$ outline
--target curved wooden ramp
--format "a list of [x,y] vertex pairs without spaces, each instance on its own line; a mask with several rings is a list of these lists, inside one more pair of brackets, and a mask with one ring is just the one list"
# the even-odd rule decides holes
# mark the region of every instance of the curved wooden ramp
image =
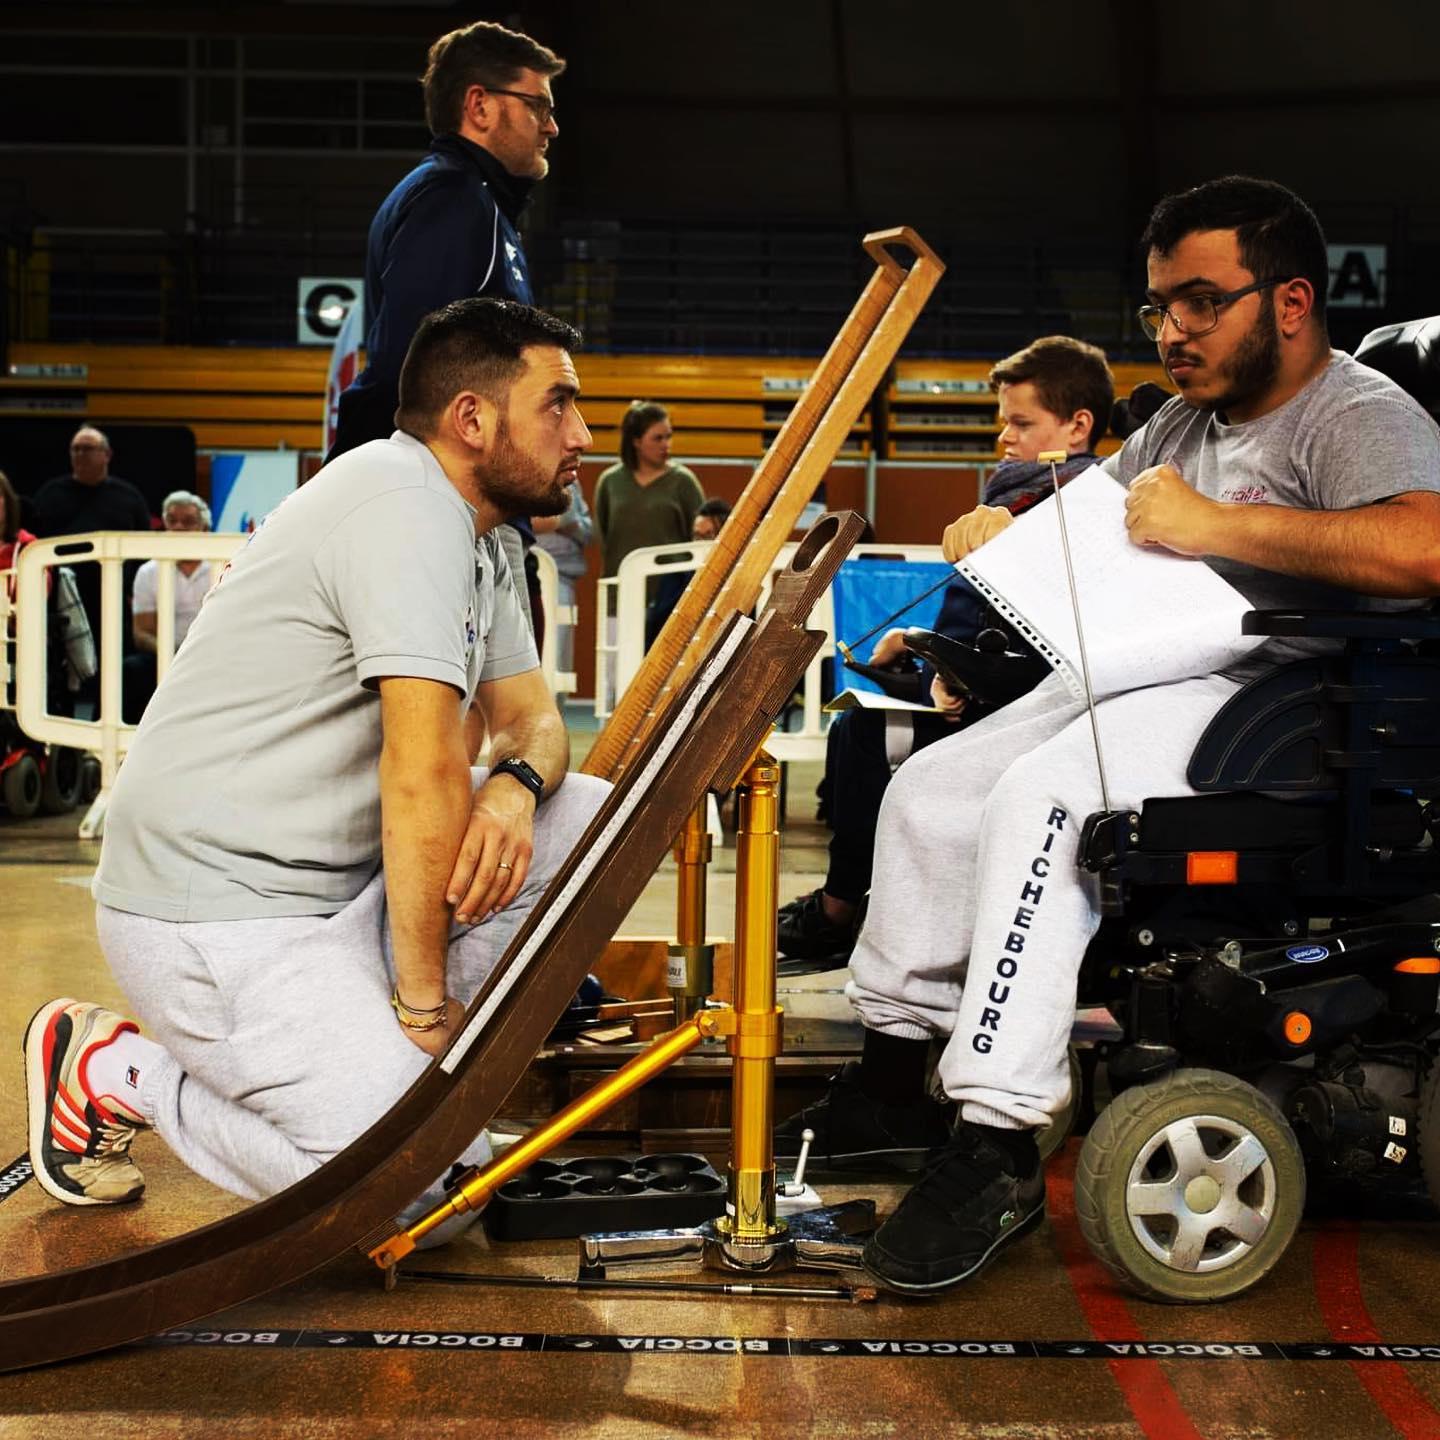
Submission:
[[466,1023],[449,1049],[369,1131],[307,1179],[236,1216],[135,1253],[58,1273],[0,1285],[0,1370],[13,1370],[90,1353],[180,1325],[283,1286],[338,1257],[387,1223],[450,1165],[494,1114],[533,1057],[586,972],[640,894],[684,821],[713,781],[728,787],[757,748],[823,639],[803,623],[863,528],[859,516],[848,513],[823,517],[811,531],[758,623],[736,616],[645,743],[467,1011]]

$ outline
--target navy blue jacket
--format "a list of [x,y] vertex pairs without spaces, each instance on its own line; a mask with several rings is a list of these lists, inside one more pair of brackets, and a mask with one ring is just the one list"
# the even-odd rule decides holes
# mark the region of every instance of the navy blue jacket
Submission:
[[396,186],[377,211],[369,230],[365,283],[367,366],[340,398],[336,441],[327,459],[393,432],[400,368],[418,324],[427,313],[453,300],[480,294],[533,304],[527,265],[516,223],[535,182],[509,174],[491,152],[454,134],[435,138],[425,159]]

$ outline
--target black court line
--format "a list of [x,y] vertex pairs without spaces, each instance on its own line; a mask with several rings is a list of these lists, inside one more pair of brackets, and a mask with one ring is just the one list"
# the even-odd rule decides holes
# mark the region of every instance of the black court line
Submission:
[[719,1356],[780,1356],[790,1358],[900,1358],[1068,1360],[1164,1360],[1324,1361],[1389,1360],[1440,1364],[1440,1344],[1240,1341],[1149,1341],[941,1339],[755,1337],[520,1333],[435,1330],[195,1329],[167,1331],[133,1348],[207,1347],[217,1349],[434,1350],[439,1353],[509,1352],[554,1354],[673,1354]]
[[34,1176],[28,1153],[16,1158],[0,1172],[0,1204],[10,1198]]

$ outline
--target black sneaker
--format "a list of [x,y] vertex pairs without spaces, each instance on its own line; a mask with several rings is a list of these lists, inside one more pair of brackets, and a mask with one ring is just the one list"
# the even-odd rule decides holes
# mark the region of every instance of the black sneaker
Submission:
[[1004,1248],[1038,1225],[1045,1216],[1044,1171],[1032,1135],[1007,1131],[1005,1143],[992,1138],[1001,1132],[961,1120],[949,1142],[934,1157],[928,1169],[864,1248],[864,1262],[868,1270],[891,1290],[920,1294],[947,1289],[977,1274]]
[[817,1169],[861,1169],[883,1166],[912,1171],[922,1168],[931,1152],[948,1141],[955,1107],[925,1095],[911,1103],[897,1104],[872,1098],[858,1085],[859,1061],[850,1061],[831,1080],[828,1095],[775,1126],[774,1152],[777,1159],[793,1159],[799,1156],[804,1129],[814,1131],[810,1163]]
[[823,909],[822,891],[817,890],[792,902],[792,907],[780,909],[777,926],[777,949],[781,955],[803,960],[833,960],[838,967],[847,963],[855,943],[857,927],[854,921],[839,926],[830,920]]
[[783,917],[798,910],[808,902],[822,894],[822,887],[799,896],[781,905],[778,910],[779,917]]

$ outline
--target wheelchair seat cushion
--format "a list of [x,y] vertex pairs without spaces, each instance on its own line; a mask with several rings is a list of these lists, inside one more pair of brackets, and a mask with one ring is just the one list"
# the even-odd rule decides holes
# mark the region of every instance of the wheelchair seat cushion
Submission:
[[[1203,796],[1146,800],[1141,812],[1140,849],[1154,851],[1225,850],[1300,850],[1337,838],[1337,801],[1317,804],[1313,799],[1285,800],[1250,793],[1226,793]],[[1398,847],[1418,845],[1426,832],[1420,803],[1410,794],[1381,790],[1371,796],[1370,844]]]

